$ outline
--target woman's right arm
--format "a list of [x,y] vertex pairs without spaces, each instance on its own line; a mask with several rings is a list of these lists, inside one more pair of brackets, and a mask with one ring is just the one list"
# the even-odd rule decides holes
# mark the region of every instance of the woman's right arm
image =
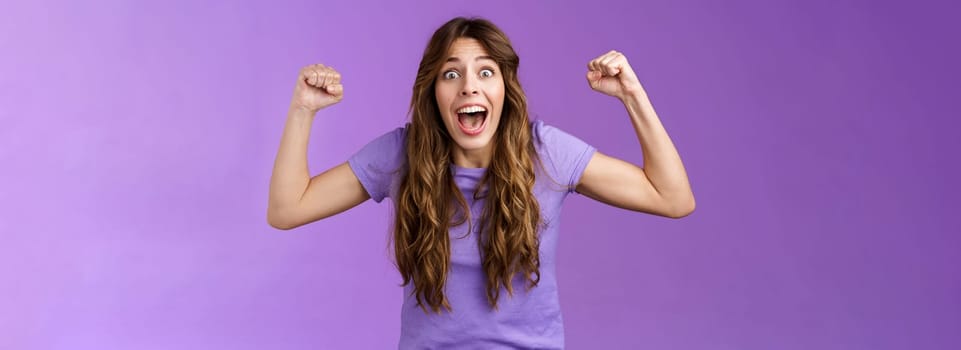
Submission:
[[312,123],[317,111],[340,101],[343,97],[343,88],[340,81],[340,74],[331,68],[319,64],[305,67],[300,71],[273,170],[270,183],[267,221],[273,227],[280,229],[290,229],[331,216],[351,208],[370,198],[361,184],[346,162],[332,168],[312,178],[310,177],[307,162],[307,148]]

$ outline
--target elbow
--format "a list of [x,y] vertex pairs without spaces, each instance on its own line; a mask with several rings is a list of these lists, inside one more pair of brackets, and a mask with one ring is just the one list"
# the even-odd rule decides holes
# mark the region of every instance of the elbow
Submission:
[[689,199],[678,204],[672,207],[673,209],[668,217],[674,219],[680,219],[685,217],[693,213],[696,207],[696,203],[693,197],[690,197]]
[[267,223],[272,227],[279,230],[290,230],[298,226],[298,225],[293,224],[290,220],[286,220],[276,209],[269,208],[267,212]]
[[284,223],[276,221],[272,221],[268,219],[268,224],[272,227],[279,230],[284,230],[284,231],[293,229],[296,226],[294,226]]

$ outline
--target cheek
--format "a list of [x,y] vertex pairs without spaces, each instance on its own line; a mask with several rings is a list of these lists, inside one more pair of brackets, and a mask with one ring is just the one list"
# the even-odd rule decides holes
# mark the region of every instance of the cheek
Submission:
[[506,95],[506,93],[503,85],[500,85],[496,90],[495,94],[494,95],[494,103],[497,104],[499,109],[503,109],[503,105]]
[[451,95],[445,89],[438,85],[435,89],[435,99],[437,103],[437,106],[442,116],[446,117],[449,112],[450,107],[453,99]]
[[505,94],[506,89],[505,88],[505,84],[503,80],[502,79],[497,82],[497,83],[495,87],[496,95],[498,100],[503,101]]

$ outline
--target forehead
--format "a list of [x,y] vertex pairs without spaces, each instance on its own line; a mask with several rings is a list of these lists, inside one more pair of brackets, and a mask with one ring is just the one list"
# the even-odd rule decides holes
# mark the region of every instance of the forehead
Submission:
[[455,39],[455,40],[448,49],[447,58],[458,58],[461,60],[471,60],[478,56],[488,56],[487,51],[479,41],[473,38],[468,38],[463,37]]

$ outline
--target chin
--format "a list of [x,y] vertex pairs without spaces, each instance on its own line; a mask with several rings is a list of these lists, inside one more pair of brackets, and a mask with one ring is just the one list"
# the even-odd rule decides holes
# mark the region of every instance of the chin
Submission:
[[492,139],[492,135],[487,135],[485,134],[467,138],[462,135],[458,135],[454,138],[454,142],[462,149],[466,151],[470,151],[481,150],[485,148],[490,144]]

